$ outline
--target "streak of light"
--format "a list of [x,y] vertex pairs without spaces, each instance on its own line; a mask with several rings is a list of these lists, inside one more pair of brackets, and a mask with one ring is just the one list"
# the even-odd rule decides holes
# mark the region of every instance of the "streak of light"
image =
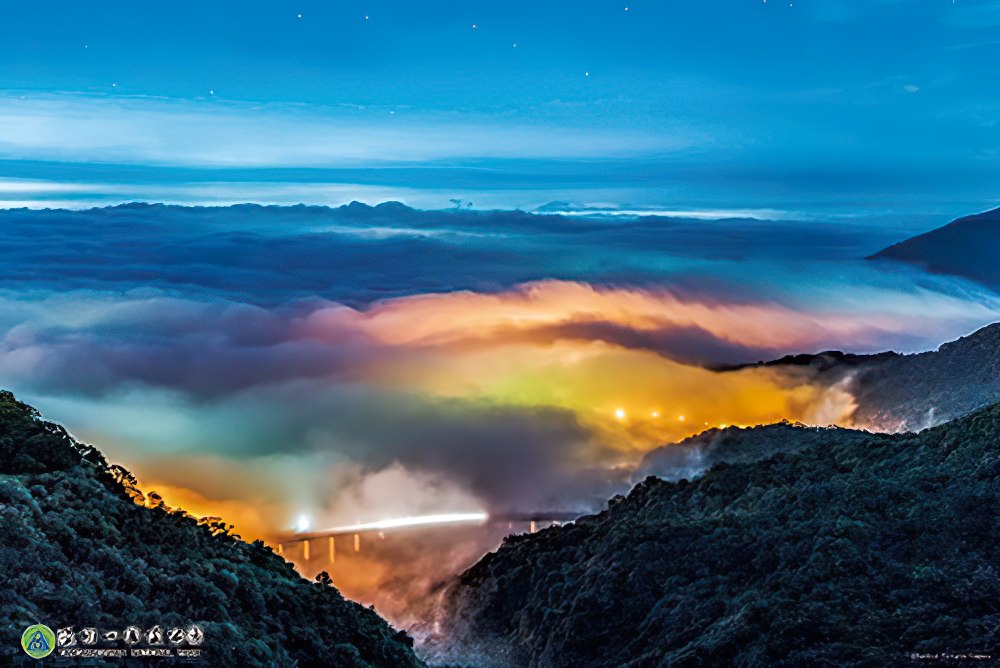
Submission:
[[488,514],[481,512],[461,513],[439,514],[390,519],[329,528],[318,531],[316,533],[345,533],[360,532],[429,525],[478,522],[479,523],[485,522],[488,518]]

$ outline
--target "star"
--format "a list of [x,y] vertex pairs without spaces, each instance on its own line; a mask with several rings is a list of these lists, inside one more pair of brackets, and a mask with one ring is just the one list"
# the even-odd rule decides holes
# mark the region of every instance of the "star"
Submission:
[[478,27],[476,23],[473,23],[472,25],[472,29],[477,29],[477,27]]
[[210,90],[209,93],[209,94],[214,96],[215,94],[214,90]]
[[590,75],[589,71],[586,71],[584,74],[585,77],[589,77]]
[[298,13],[297,16],[298,19],[301,19],[302,18],[302,14],[300,13]]
[[516,42],[512,44],[513,48],[517,48],[517,44]]
[[364,20],[368,21],[369,19],[369,15],[365,15],[364,18]]

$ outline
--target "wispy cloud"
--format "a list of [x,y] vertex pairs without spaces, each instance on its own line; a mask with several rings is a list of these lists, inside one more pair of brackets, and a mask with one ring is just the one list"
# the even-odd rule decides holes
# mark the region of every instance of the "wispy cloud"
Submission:
[[8,94],[0,98],[0,154],[7,158],[75,161],[93,161],[192,166],[289,167],[362,165],[433,161],[454,158],[594,158],[657,154],[694,147],[703,137],[693,131],[647,133],[639,131],[602,129],[561,125],[557,127],[513,122],[486,115],[454,115],[383,108],[372,109],[347,106],[259,105],[203,101],[174,101],[156,98],[116,98],[71,95],[17,96]]

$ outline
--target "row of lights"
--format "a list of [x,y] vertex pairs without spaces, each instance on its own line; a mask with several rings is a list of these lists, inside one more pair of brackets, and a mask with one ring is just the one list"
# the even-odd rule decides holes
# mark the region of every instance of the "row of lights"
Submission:
[[[614,412],[614,417],[620,421],[627,419],[627,411],[623,408],[616,408]],[[659,419],[661,416],[661,411],[655,410],[650,413],[650,417],[654,419]],[[686,419],[684,415],[678,415],[676,419],[680,422],[685,422]]]
[[[624,422],[628,417],[627,411],[623,408],[619,407],[614,410],[614,416],[616,420]],[[661,416],[661,411],[655,410],[650,413],[650,417],[653,419],[659,419]],[[677,421],[682,423],[686,421],[686,417],[682,414],[677,416]],[[719,423],[719,428],[724,429],[730,426],[726,423]],[[704,426],[709,426],[709,422],[704,422]]]

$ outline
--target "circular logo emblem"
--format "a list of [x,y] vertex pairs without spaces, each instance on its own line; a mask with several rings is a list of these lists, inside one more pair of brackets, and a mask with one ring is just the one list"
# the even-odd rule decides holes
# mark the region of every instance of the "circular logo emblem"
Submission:
[[56,644],[56,639],[52,630],[46,626],[41,624],[37,624],[28,627],[22,635],[21,640],[22,647],[27,654],[33,658],[38,659],[44,658],[54,651]]

